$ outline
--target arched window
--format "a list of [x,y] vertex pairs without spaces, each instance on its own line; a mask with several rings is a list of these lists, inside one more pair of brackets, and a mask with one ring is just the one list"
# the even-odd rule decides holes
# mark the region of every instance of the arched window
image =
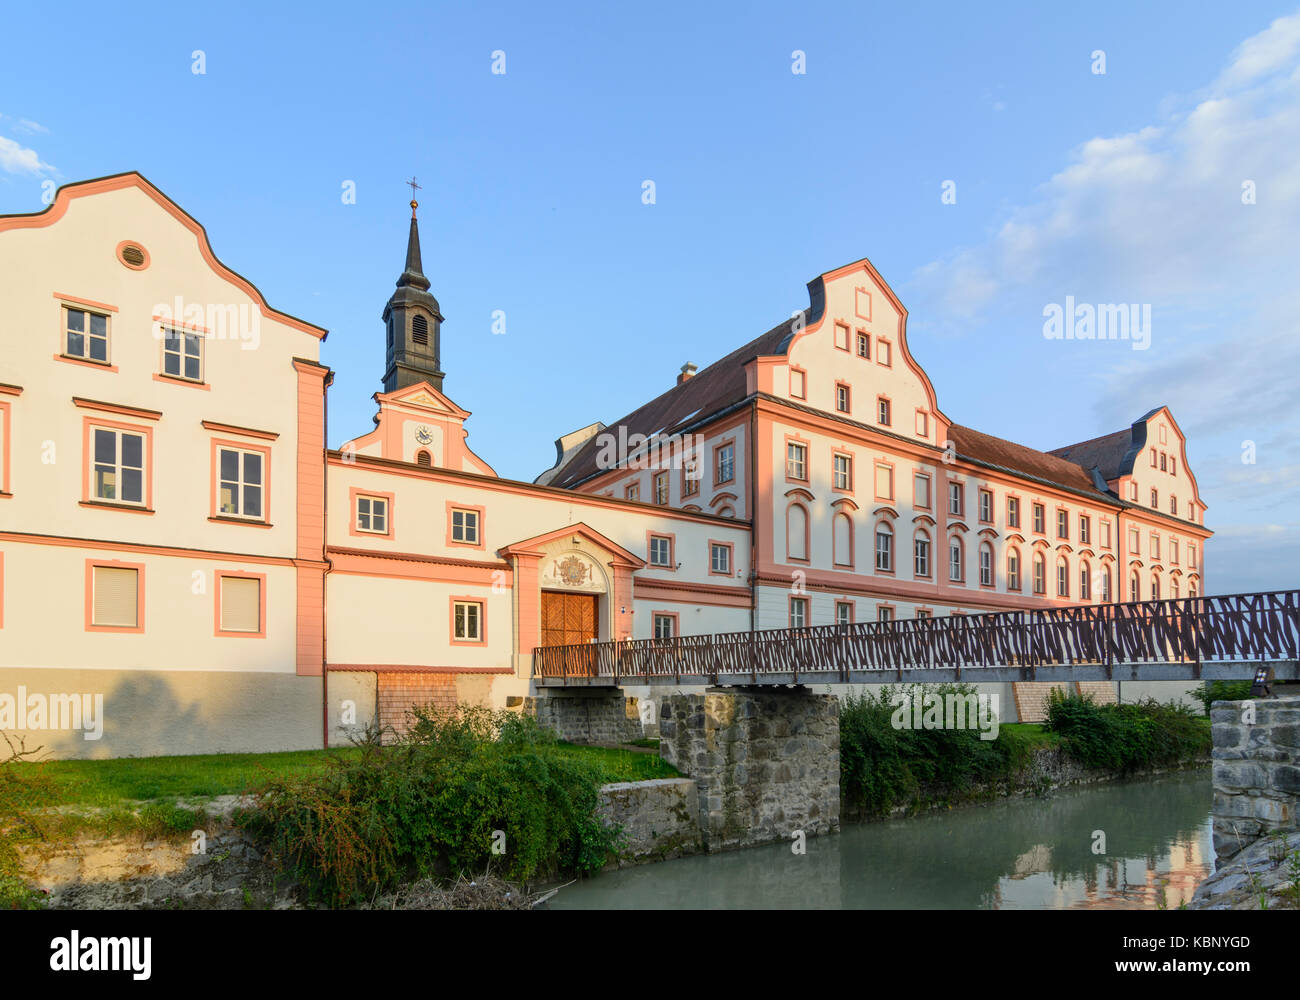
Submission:
[[1065,557],[1059,557],[1057,565],[1057,597],[1070,597],[1068,563]]
[[421,449],[417,454],[416,459],[416,465],[426,467],[431,467],[432,463],[430,453],[426,450]]
[[1188,597],[1193,599],[1197,597],[1197,590],[1195,586],[1189,585],[1188,593]]
[[980,545],[979,552],[979,581],[981,586],[993,586],[993,550],[990,543],[985,542]]
[[877,524],[875,536],[875,566],[878,571],[893,572],[892,554],[893,534],[892,527],[886,522],[882,521]]
[[1108,567],[1104,566],[1101,568],[1100,585],[1100,600],[1104,603],[1109,603],[1111,599],[1110,573]]
[[1171,598],[1175,600],[1180,599],[1180,584],[1178,578],[1173,578],[1171,581]]
[[808,516],[807,511],[800,503],[791,503],[787,510],[787,555],[789,559],[808,560]]
[[1041,552],[1034,554],[1033,561],[1033,590],[1034,594],[1041,595],[1045,594],[1045,560]]
[[1008,552],[1007,563],[1007,586],[1008,590],[1017,591],[1021,590],[1020,573],[1020,555],[1018,549],[1013,548]]
[[1080,580],[1079,597],[1081,601],[1091,601],[1091,574],[1089,564],[1085,561],[1081,561],[1080,570]]
[[848,513],[841,511],[833,517],[833,557],[836,565],[850,567],[854,564],[853,541],[853,526],[852,521]]
[[930,551],[931,545],[930,538],[927,532],[923,530],[917,530],[914,541],[914,573],[915,577],[929,578],[931,574],[930,561],[931,556]]
[[1139,576],[1136,570],[1132,572],[1130,579],[1129,594],[1129,602],[1136,602],[1140,600],[1139,580]]
[[1161,600],[1160,585],[1160,579],[1158,575],[1153,575],[1151,583],[1151,600],[1156,601]]
[[960,582],[963,578],[963,546],[960,538],[955,536],[950,539],[949,550],[949,580]]

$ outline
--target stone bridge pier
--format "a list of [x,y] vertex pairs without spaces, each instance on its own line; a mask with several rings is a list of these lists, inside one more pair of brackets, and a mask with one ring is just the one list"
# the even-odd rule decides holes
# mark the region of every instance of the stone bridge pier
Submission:
[[840,768],[839,699],[833,695],[814,695],[806,688],[728,688],[697,694],[671,694],[659,699],[660,752],[663,759],[696,781],[698,792],[698,821],[707,851],[714,851],[791,838],[800,830],[808,837],[838,832],[840,822]]
[[1216,855],[1222,862],[1262,837],[1276,832],[1287,833],[1300,829],[1300,694],[1274,698],[1260,697],[1247,702],[1214,702],[1211,713],[1213,740],[1213,839]]

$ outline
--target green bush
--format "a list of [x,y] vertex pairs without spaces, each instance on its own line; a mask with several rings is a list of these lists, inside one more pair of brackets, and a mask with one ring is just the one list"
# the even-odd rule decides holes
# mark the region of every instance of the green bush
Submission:
[[1058,688],[1049,697],[1047,728],[1060,736],[1062,749],[1085,766],[1124,773],[1139,769],[1173,764],[1208,754],[1211,742],[1210,731],[1188,706],[1174,703],[1162,704],[1150,699],[1135,703],[1099,705],[1077,694],[1064,694]]
[[0,909],[37,909],[45,906],[43,894],[29,886],[23,878],[18,845],[45,839],[46,825],[41,811],[55,801],[52,787],[41,766],[29,759],[39,755],[40,749],[28,751],[22,743],[0,733],[4,744],[0,749]]
[[[393,745],[383,747],[375,733],[362,743],[359,757],[335,761],[323,775],[277,780],[264,789],[259,809],[245,820],[269,835],[277,862],[303,879],[314,899],[335,906],[358,902],[406,881],[482,872],[491,863],[506,877],[522,881],[561,870],[591,871],[601,868],[618,846],[618,832],[603,825],[596,814],[602,772],[590,763],[559,752],[554,737],[530,717],[464,706],[452,711],[419,710],[409,734]],[[494,830],[504,831],[504,854],[494,854]]]
[[1199,691],[1193,696],[1203,705],[1204,712],[1208,717],[1213,701],[1241,701],[1249,698],[1252,685],[1251,680],[1231,681],[1214,680],[1205,682]]
[[[849,695],[840,712],[841,791],[850,810],[875,817],[900,806],[918,807],[932,801],[959,800],[970,795],[975,786],[1012,776],[1028,760],[1030,740],[1022,733],[1003,729],[996,740],[982,740],[978,729],[917,729],[895,728],[892,721],[897,710],[897,696],[905,691],[887,685],[861,696]],[[913,699],[932,694],[945,698],[950,695],[964,697],[975,693],[974,686],[966,684],[914,685],[910,692]]]

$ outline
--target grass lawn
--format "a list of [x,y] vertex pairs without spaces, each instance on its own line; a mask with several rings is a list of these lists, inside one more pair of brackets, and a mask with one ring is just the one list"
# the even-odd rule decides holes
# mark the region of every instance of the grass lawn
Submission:
[[[48,761],[36,765],[48,779],[58,804],[76,804],[110,808],[128,801],[173,801],[177,799],[194,799],[255,791],[272,778],[302,776],[325,768],[330,757],[352,758],[360,752],[356,747],[262,754],[196,755],[78,761]],[[602,768],[608,782],[641,780],[678,776],[678,772],[656,755],[612,748],[586,747],[561,743],[558,750],[565,755],[587,758]]]
[[999,727],[999,733],[1010,732],[1023,738],[1027,743],[1030,749],[1055,746],[1059,744],[1059,736],[1048,730],[1040,723],[1002,723]]

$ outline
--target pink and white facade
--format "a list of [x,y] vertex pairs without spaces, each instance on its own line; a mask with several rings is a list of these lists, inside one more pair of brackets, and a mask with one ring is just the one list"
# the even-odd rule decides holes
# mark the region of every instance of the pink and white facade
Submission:
[[[442,316],[421,270],[414,217],[404,273],[385,311],[387,365],[373,428],[328,451],[324,435],[329,370],[318,359],[325,330],[271,308],[256,287],[217,260],[200,225],[137,173],[66,186],[44,213],[0,218],[0,728],[66,757],[308,748],[338,742],[370,720],[397,724],[410,701],[480,701],[500,708],[530,693],[531,650],[549,642],[727,631],[1203,593],[1204,509],[1173,414],[1159,407],[1121,432],[1044,454],[951,423],[906,344],[906,310],[866,260],[829,272],[810,283],[811,309],[697,373],[688,367],[671,390],[608,427],[596,423],[557,441],[558,463],[531,484],[501,478],[467,445],[466,412],[444,392],[438,349]],[[102,705],[101,737],[18,708],[19,694]],[[691,443],[640,459],[636,434]]]

